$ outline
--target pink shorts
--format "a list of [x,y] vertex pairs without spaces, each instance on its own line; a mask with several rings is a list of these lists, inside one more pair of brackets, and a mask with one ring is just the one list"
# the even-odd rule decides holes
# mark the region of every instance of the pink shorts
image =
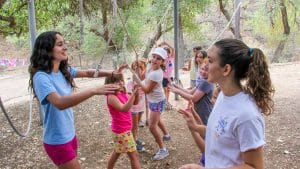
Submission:
[[56,145],[51,145],[44,143],[43,145],[46,152],[52,161],[54,162],[56,166],[59,166],[63,164],[76,158],[76,151],[78,147],[77,140],[76,136],[69,142],[64,144]]

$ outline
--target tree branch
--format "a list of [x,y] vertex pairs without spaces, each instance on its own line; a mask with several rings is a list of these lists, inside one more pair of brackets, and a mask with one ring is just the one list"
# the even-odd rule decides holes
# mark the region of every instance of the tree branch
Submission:
[[96,28],[90,28],[89,31],[92,32],[97,36],[104,38],[104,34],[99,32],[98,32]]
[[8,26],[12,28],[16,26],[15,18],[12,16],[4,16],[0,15],[0,20],[8,22],[10,24]]
[[0,10],[4,4],[6,1],[7,0],[0,0]]
[[[219,0],[219,7],[221,11],[225,17],[228,22],[230,21],[231,17],[228,11],[226,10],[224,4],[223,6],[223,1],[221,0]],[[234,29],[231,25],[231,22],[230,24],[230,29],[233,34],[235,34],[235,30]]]

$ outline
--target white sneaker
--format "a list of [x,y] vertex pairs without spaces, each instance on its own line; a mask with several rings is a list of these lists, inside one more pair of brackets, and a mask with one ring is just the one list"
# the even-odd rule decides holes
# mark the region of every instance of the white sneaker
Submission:
[[163,141],[170,141],[171,140],[171,136],[168,134],[163,136]]
[[158,151],[153,158],[153,160],[160,160],[165,158],[170,155],[169,154],[169,153],[167,149],[159,149]]

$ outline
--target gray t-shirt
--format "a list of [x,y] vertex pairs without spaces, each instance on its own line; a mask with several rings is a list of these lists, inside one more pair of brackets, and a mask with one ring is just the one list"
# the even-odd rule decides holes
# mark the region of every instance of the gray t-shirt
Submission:
[[201,78],[199,81],[198,86],[197,84],[196,89],[201,91],[205,93],[203,97],[201,98],[196,102],[195,103],[195,109],[204,124],[207,125],[208,117],[209,117],[211,110],[212,112],[213,105],[211,101],[212,96],[214,87],[212,83],[207,82],[207,80]]
[[158,69],[156,70],[150,70],[147,72],[145,80],[144,79],[143,83],[146,84],[150,82],[150,80],[155,82],[157,83],[153,90],[150,93],[146,94],[146,96],[149,102],[152,103],[157,103],[165,99],[165,96],[163,90],[162,83],[163,77],[163,73],[162,69]]

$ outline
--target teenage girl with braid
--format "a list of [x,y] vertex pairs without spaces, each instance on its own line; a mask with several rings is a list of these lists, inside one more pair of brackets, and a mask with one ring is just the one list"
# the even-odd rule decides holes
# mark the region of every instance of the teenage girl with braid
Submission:
[[[224,39],[215,43],[208,51],[209,64],[208,79],[209,82],[216,83],[220,86],[221,90],[208,120],[207,127],[195,124],[191,128],[199,132],[205,138],[205,168],[247,169],[249,168],[264,169],[264,158],[263,147],[266,143],[265,138],[265,124],[263,116],[271,114],[273,110],[273,102],[272,98],[274,91],[271,81],[266,58],[262,51],[257,48],[250,48],[240,40],[232,39]],[[203,169],[204,167],[196,164],[186,164],[179,169]],[[184,116],[191,117],[188,111],[183,111]]]

